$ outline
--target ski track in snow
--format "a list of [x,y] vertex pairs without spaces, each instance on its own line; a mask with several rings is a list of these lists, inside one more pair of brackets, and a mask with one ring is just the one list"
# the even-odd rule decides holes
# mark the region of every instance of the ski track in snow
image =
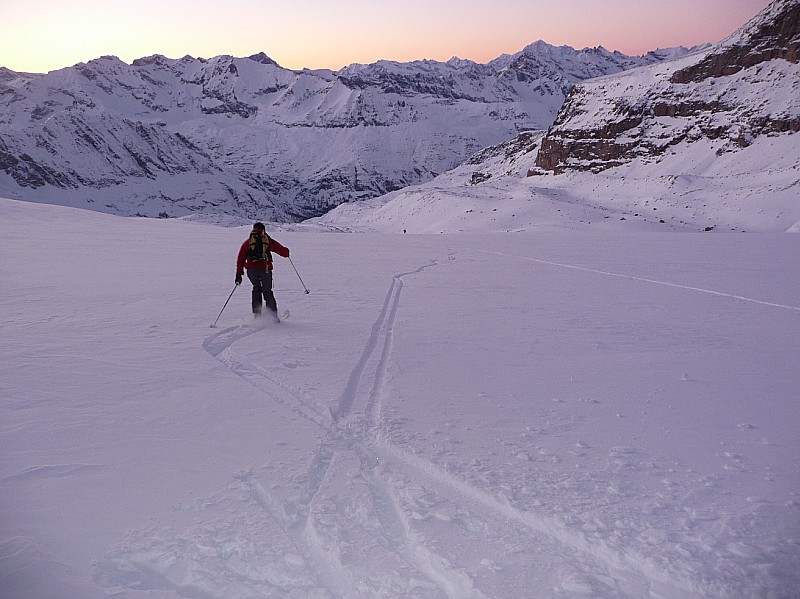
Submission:
[[[384,387],[389,376],[396,320],[406,279],[439,265],[432,260],[414,270],[394,275],[375,324],[340,396],[332,409],[235,354],[235,344],[265,327],[251,324],[229,328],[206,338],[202,346],[213,357],[273,401],[319,427],[324,432],[305,473],[296,477],[302,487],[295,496],[281,500],[250,470],[235,475],[236,485],[278,528],[289,548],[291,557],[278,559],[287,549],[272,549],[269,538],[262,539],[269,549],[250,547],[241,539],[217,546],[218,540],[197,543],[216,547],[207,555],[230,562],[224,566],[200,565],[187,555],[186,540],[180,537],[163,548],[163,541],[138,551],[125,546],[111,553],[99,566],[98,579],[107,586],[173,590],[186,597],[248,596],[256,592],[301,591],[300,595],[348,599],[373,596],[479,599],[488,597],[462,566],[452,563],[435,539],[427,539],[415,529],[406,486],[413,484],[436,492],[461,511],[502,536],[522,534],[530,548],[546,563],[566,571],[559,589],[541,589],[542,596],[588,595],[600,587],[608,597],[668,597],[697,598],[706,596],[701,579],[688,562],[671,561],[669,568],[646,556],[589,537],[550,516],[513,507],[507,500],[456,475],[443,466],[391,442],[382,420]],[[358,469],[359,495],[348,498],[351,517],[333,518],[322,508],[328,487],[337,479],[330,471],[340,463],[351,463]],[[395,564],[384,574],[369,572],[369,565],[352,564],[342,552],[356,537],[365,538]],[[518,256],[507,256],[573,269],[679,287],[695,288]],[[202,534],[224,537],[209,524]],[[241,553],[245,563],[231,562],[230,555]],[[252,528],[266,525],[251,515]],[[207,500],[209,504],[226,504],[218,497]],[[266,559],[264,566],[252,563]],[[292,573],[277,573],[282,568]]]
[[800,311],[800,307],[770,302],[739,295],[726,293],[702,288],[642,277],[617,273],[584,267],[576,265],[554,262],[530,257],[478,249],[475,250],[478,251],[508,258],[513,258],[563,268],[620,278],[693,291],[714,295],[721,296],[752,303],[794,311]]
[[[311,408],[317,417],[298,412],[327,430],[314,455],[305,478],[305,486],[299,497],[289,505],[282,505],[253,477],[246,474],[241,477],[249,486],[255,500],[277,523],[303,557],[318,585],[336,597],[371,596],[374,590],[363,593],[334,553],[326,551],[311,517],[312,504],[323,488],[330,465],[338,452],[355,452],[361,464],[360,471],[370,493],[374,511],[380,526],[378,531],[372,533],[378,544],[398,556],[401,561],[428,578],[449,599],[485,597],[473,585],[468,576],[449,565],[447,560],[431,551],[413,533],[391,485],[375,472],[379,459],[375,452],[375,429],[379,416],[381,391],[391,350],[392,332],[406,276],[420,273],[437,263],[432,261],[413,271],[394,275],[382,308],[364,348],[352,371],[334,409],[329,412],[333,421],[329,424],[319,421],[324,411],[320,404],[309,400],[270,377],[264,370],[235,358],[231,349],[233,344],[256,331],[251,327],[237,327],[212,336],[204,344],[205,349],[234,372],[262,391],[272,394],[273,390],[265,387],[263,379],[287,392],[304,408]],[[368,367],[376,359],[372,387],[368,394],[361,393]],[[297,412],[290,402],[278,399],[279,403]]]
[[207,338],[203,344],[205,350],[236,374],[261,391],[268,394],[272,400],[289,409],[300,416],[314,423],[323,428],[327,428],[329,419],[328,410],[318,402],[304,396],[301,391],[286,384],[270,374],[267,370],[256,365],[238,358],[232,350],[232,346],[237,342],[264,329],[268,324],[254,324],[228,328]]

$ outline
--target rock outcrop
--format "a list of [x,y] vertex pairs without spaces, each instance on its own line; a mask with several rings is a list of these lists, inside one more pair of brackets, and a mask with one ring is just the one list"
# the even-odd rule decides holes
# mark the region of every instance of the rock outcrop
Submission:
[[717,46],[677,60],[583,83],[572,89],[542,144],[532,174],[543,171],[560,173],[570,170],[600,171],[634,160],[652,161],[679,145],[709,139],[718,154],[745,148],[758,136],[800,132],[800,68],[797,63],[800,44],[800,0],[776,0],[748,24]]

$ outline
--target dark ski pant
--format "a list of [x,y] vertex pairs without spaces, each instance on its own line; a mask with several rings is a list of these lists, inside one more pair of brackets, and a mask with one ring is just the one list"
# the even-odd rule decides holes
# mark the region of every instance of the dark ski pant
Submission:
[[272,289],[272,272],[265,269],[247,269],[247,276],[253,285],[252,294],[252,307],[253,313],[257,315],[261,313],[262,309],[262,296],[268,308],[274,312],[277,312],[277,304]]

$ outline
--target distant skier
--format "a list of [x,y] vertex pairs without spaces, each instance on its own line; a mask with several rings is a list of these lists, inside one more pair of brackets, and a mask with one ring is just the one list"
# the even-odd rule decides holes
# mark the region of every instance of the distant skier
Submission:
[[289,258],[289,249],[267,235],[264,223],[255,223],[248,239],[244,241],[238,253],[235,283],[240,285],[246,268],[247,276],[253,285],[252,294],[252,311],[255,316],[260,316],[262,309],[262,296],[268,308],[273,312],[274,320],[279,321],[277,313],[277,305],[272,289],[272,251],[285,258]]

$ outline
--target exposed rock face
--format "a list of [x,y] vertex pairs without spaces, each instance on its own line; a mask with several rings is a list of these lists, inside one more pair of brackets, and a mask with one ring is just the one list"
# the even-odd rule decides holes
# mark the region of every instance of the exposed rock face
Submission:
[[730,38],[724,42],[719,50],[714,52],[698,63],[674,73],[670,79],[675,83],[684,83],[701,81],[714,77],[730,76],[740,71],[771,60],[781,59],[794,63],[800,62],[800,2],[781,0],[772,4],[761,16],[741,30],[741,43],[736,43]]
[[717,154],[747,147],[757,136],[799,132],[800,128],[800,69],[798,65],[798,46],[800,42],[800,0],[777,0],[738,32],[717,46],[689,57],[580,84],[571,91],[542,144],[535,163],[537,169],[559,173],[572,169],[597,171],[617,166],[635,159],[656,160],[674,146],[703,139],[714,141]]
[[624,143],[619,141],[620,136],[642,124],[643,118],[635,108],[629,108],[619,104],[614,110],[619,118],[594,129],[571,131],[560,136],[553,133],[570,124],[572,116],[580,110],[578,106],[585,100],[587,92],[585,88],[576,87],[569,94],[553,126],[543,140],[536,161],[536,166],[547,171],[562,172],[568,162],[594,166],[600,163],[605,169],[621,164],[635,147],[635,142]]
[[175,60],[156,55],[135,60],[131,65],[109,56],[43,75],[21,74],[0,68],[0,195],[65,203],[126,214],[173,215],[209,211],[278,220],[296,220],[318,215],[341,203],[373,197],[428,179],[453,167],[482,148],[508,140],[523,131],[549,127],[571,86],[585,79],[663,60],[663,53],[632,58],[598,48],[579,51],[538,42],[513,56],[503,56],[485,65],[455,58],[445,63],[430,61],[352,65],[338,72],[283,69],[263,53],[244,58],[221,56],[208,60],[189,57]]

